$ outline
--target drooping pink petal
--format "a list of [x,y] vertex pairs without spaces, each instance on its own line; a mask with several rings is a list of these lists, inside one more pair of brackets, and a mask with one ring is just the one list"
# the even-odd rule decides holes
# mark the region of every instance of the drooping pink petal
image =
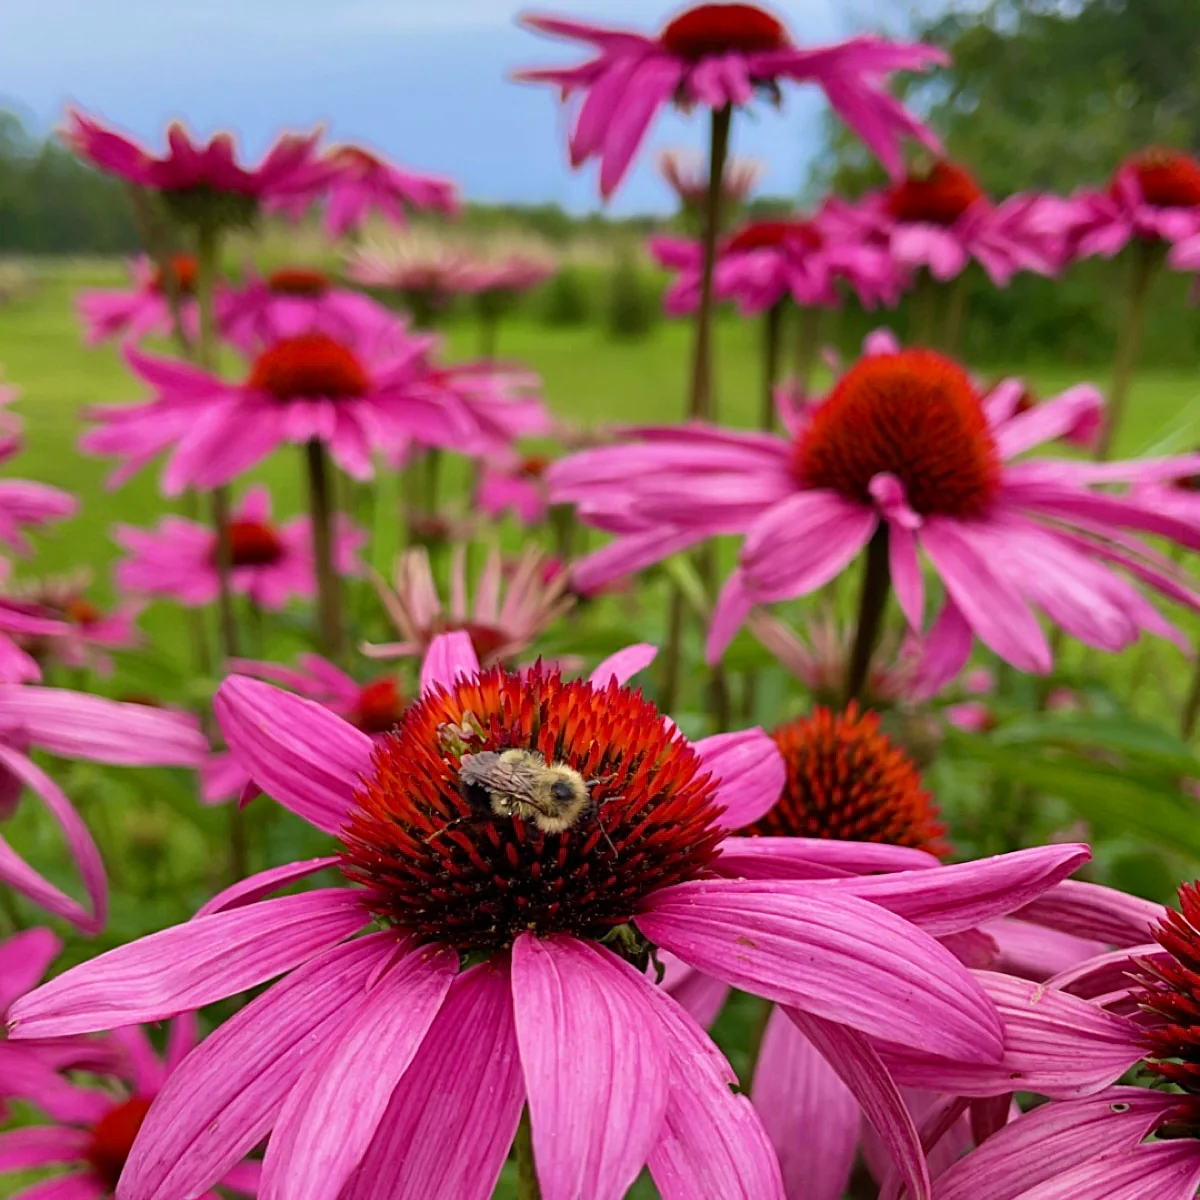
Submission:
[[137,1095],[155,1095],[165,1081],[165,1069],[144,1028],[138,1025],[131,1025],[113,1031],[110,1036],[116,1044],[120,1046],[127,1065],[129,1081]]
[[858,1103],[835,1072],[782,1008],[775,1006],[768,1020],[750,1093],[778,1155],[788,1200],[840,1200],[848,1185],[857,1150],[861,1117]]
[[356,1003],[338,1036],[325,1043],[291,1092],[280,1113],[267,1148],[260,1195],[263,1200],[336,1200],[375,1136],[396,1087],[409,1066],[445,998],[458,965],[457,955],[442,947],[430,946],[413,950],[383,974]]
[[929,1200],[931,1190],[926,1159],[916,1127],[897,1087],[876,1051],[861,1033],[797,1009],[787,1008],[787,1015],[840,1077],[879,1136],[898,1172],[907,1184],[912,1200]]
[[49,929],[40,927],[20,932],[0,943],[0,1014],[4,1013],[12,1001],[32,988],[39,982],[62,947],[61,939]]
[[395,1196],[452,1197],[456,1200],[490,1200],[514,1136],[525,1097],[514,1024],[511,983],[506,962],[497,960],[467,970],[456,978],[408,1072],[414,1084],[398,1087],[358,1170],[340,1200],[393,1200]]
[[95,1174],[89,1172],[80,1174],[72,1174],[45,1180],[14,1194],[9,1200],[104,1200],[103,1184]]
[[649,939],[698,969],[741,989],[883,1038],[895,1038],[901,1029],[910,1045],[968,1062],[997,1062],[1002,1052],[1001,1023],[993,1005],[952,954],[923,932],[879,906],[851,897],[819,893],[818,884],[778,881],[716,880],[688,882],[661,890],[646,898],[636,922]]
[[435,687],[450,688],[458,677],[476,675],[480,670],[479,662],[468,633],[461,630],[435,636],[429,647],[421,667],[420,689],[423,694]]
[[512,947],[514,1019],[528,1097],[535,1161],[545,1200],[565,1200],[584,1195],[600,1200],[620,1200],[636,1178],[656,1142],[667,1103],[670,1065],[666,1039],[648,993],[652,987],[608,952],[565,937],[542,939],[523,934]]
[[[728,857],[746,865],[756,861],[760,866],[753,878],[771,878],[771,866],[776,863],[784,878],[826,878],[849,874],[864,874],[925,869],[941,865],[939,859],[923,850],[881,843],[844,841],[836,839],[780,837],[735,838],[722,842],[720,863]],[[797,876],[787,873],[790,863],[807,864],[828,870]]]
[[303,965],[247,1005],[205,1039],[170,1076],[151,1109],[133,1147],[123,1176],[122,1193],[138,1200],[175,1200],[210,1187],[266,1136],[286,1098],[311,1061],[313,1047],[335,1037],[370,981],[398,950],[395,935],[380,932],[336,948]]
[[29,1126],[0,1133],[0,1173],[23,1171],[56,1164],[77,1161],[83,1157],[89,1137],[88,1132],[61,1126]]
[[750,824],[762,817],[778,801],[786,779],[786,768],[775,742],[759,728],[714,735],[694,742],[693,747],[700,757],[705,771],[711,774],[717,782],[716,802],[725,808],[719,819],[724,827],[734,829]]
[[991,1200],[1016,1200],[1036,1186],[1101,1155],[1129,1149],[1138,1144],[1177,1100],[1169,1095],[1132,1087],[1113,1087],[1096,1096],[1078,1102],[1045,1104],[1013,1121],[938,1178],[935,1189],[935,1200],[974,1200],[985,1195]]
[[10,1031],[13,1038],[43,1037],[95,1031],[160,1020],[246,990],[292,968],[350,936],[368,921],[357,892],[336,888],[266,900],[250,906],[193,920],[118,947],[64,973],[15,1002],[10,1011]]
[[1067,879],[1042,895],[1015,914],[1025,920],[1078,936],[1121,946],[1136,946],[1153,940],[1153,932],[1167,912],[1162,905],[1105,886]]
[[340,860],[336,855],[323,858],[307,860],[286,864],[257,873],[226,888],[204,904],[195,914],[196,918],[245,906],[263,899],[286,885],[338,864]]
[[949,1064],[890,1046],[880,1049],[897,1080],[907,1086],[977,1097],[1002,1095],[1017,1090],[1029,1090],[1058,1099],[1074,1099],[1093,1094],[1115,1081],[1143,1056],[1136,1025],[1089,1002],[1035,983],[981,970],[975,975],[999,1009],[1005,1032],[1004,1056],[1000,1062],[978,1065]]
[[710,665],[716,665],[752,610],[754,602],[747,590],[744,572],[739,568],[732,573],[723,585],[712,613],[705,646],[705,660]]
[[351,799],[363,776],[370,772],[374,744],[370,737],[317,703],[250,678],[234,675],[224,680],[214,699],[214,710],[229,747],[255,783],[286,808],[323,831],[336,835],[345,823]]
[[1020,1200],[1193,1200],[1200,1177],[1200,1148],[1193,1139],[1146,1143],[1092,1160],[1022,1193]]

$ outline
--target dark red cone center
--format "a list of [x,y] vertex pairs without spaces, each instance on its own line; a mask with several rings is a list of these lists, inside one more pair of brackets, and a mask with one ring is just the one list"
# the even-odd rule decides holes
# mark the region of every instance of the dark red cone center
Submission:
[[255,362],[247,386],[251,389],[267,393],[282,402],[300,398],[350,398],[363,396],[369,389],[370,383],[367,373],[351,349],[325,334],[313,332],[281,340],[264,351]]
[[[1167,208],[1188,208],[1200,206],[1200,162],[1186,153],[1162,148],[1151,148],[1126,160],[1119,171],[1132,170],[1136,178],[1144,201],[1153,206]],[[1116,179],[1110,190],[1117,191]]]
[[[229,525],[232,565],[236,567],[268,566],[278,562],[284,555],[284,546],[274,529],[263,523],[245,520],[233,520]],[[213,556],[215,561],[217,551],[214,546]]]
[[360,691],[353,716],[354,723],[361,731],[372,734],[386,732],[398,725],[407,704],[394,678],[382,677],[364,685]]
[[723,247],[724,253],[735,253],[777,248],[787,244],[793,244],[805,249],[817,249],[823,244],[823,238],[811,222],[800,220],[764,220],[754,222],[744,227],[729,238]]
[[[466,953],[500,951],[525,931],[599,938],[636,916],[639,899],[659,888],[705,875],[723,834],[716,825],[715,784],[692,747],[672,731],[642,694],[612,684],[602,690],[538,667],[518,676],[495,668],[424,695],[407,709],[398,728],[377,743],[372,771],[358,790],[342,840],[342,866],[348,877],[369,887],[368,901],[381,919],[424,940],[444,942]],[[547,767],[563,764],[577,772],[587,790],[567,826],[547,830],[533,815],[494,808],[495,792],[462,776],[466,757],[516,750]],[[530,794],[513,786],[500,797]]]
[[266,280],[272,293],[282,295],[313,297],[324,295],[330,288],[330,278],[319,270],[298,267],[281,269],[271,273]]
[[885,473],[895,475],[905,486],[909,505],[918,513],[969,518],[983,515],[994,500],[1000,484],[1000,462],[977,392],[961,366],[931,351],[916,349],[862,358],[844,374],[798,438],[794,454],[795,471],[805,487],[831,489],[862,503],[872,503],[869,486],[874,476]]
[[135,1140],[152,1102],[151,1098],[134,1097],[107,1112],[93,1127],[85,1155],[88,1162],[108,1190],[115,1190]]
[[661,44],[672,54],[682,59],[694,61],[731,52],[752,53],[781,49],[789,44],[786,30],[782,23],[769,13],[753,5],[738,3],[720,4],[701,4],[685,11],[668,23],[660,35]]
[[978,201],[983,198],[984,193],[972,175],[962,166],[944,161],[937,161],[923,174],[913,174],[889,190],[886,197],[886,210],[896,220],[915,223],[928,223],[946,226],[952,225]]

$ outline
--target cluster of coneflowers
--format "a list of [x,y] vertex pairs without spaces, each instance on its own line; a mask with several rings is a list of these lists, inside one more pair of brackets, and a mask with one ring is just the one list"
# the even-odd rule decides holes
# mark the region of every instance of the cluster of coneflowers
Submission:
[[[318,211],[331,239],[420,210],[452,214],[455,190],[355,146],[323,148],[317,135],[283,137],[254,168],[224,134],[200,144],[175,125],[160,157],[78,111],[65,133],[82,158],[129,183],[146,243],[129,291],[80,298],[87,340],[117,339],[146,400],[89,409],[82,450],[118,460],[111,486],[158,462],[163,496],[180,504],[151,528],[115,525],[121,605],[106,614],[88,599],[86,577],[6,584],[0,607],[0,819],[31,790],[63,829],[86,904],[0,840],[0,887],[92,936],[106,927],[107,872],[85,821],[30,750],[102,763],[196,769],[204,804],[274,802],[311,827],[324,855],[247,871],[243,836],[230,842],[234,879],[186,922],[109,949],[41,983],[62,947],[49,929],[28,928],[0,943],[0,1119],[0,1173],[49,1172],[17,1193],[26,1200],[185,1200],[231,1193],[280,1200],[487,1200],[511,1158],[522,1200],[616,1200],[646,1171],[666,1200],[839,1200],[847,1191],[894,1200],[1190,1199],[1200,1183],[1200,893],[1185,884],[1177,911],[1072,876],[1091,856],[1074,840],[962,862],[912,752],[884,730],[877,709],[925,707],[965,729],[987,728],[988,671],[964,671],[975,653],[1031,675],[1050,671],[1055,628],[1100,651],[1121,651],[1144,632],[1182,640],[1149,597],[1200,609],[1194,584],[1158,543],[1200,550],[1200,501],[1175,483],[1200,475],[1200,455],[1108,462],[1113,422],[1090,386],[1039,402],[1015,379],[986,387],[945,351],[936,288],[976,259],[996,282],[1134,243],[1136,306],[1160,257],[1188,270],[1200,259],[1200,166],[1158,150],[1122,166],[1108,192],[991,201],[885,87],[891,73],[935,66],[937,51],[871,37],[801,49],[776,16],[748,4],[699,4],[650,35],[546,16],[526,18],[532,29],[591,47],[582,65],[522,72],[575,99],[571,163],[597,160],[605,197],[620,184],[658,111],[671,106],[709,114],[704,170],[668,163],[701,236],[654,247],[679,273],[668,304],[696,315],[686,424],[614,429],[581,440],[553,423],[531,371],[494,357],[496,304],[482,305],[484,358],[450,362],[435,326],[448,300],[531,288],[553,268],[535,255],[472,262],[429,241],[353,247],[342,281],[304,263],[231,281],[221,267],[226,239],[274,213],[299,221]],[[883,194],[725,233],[721,203],[749,188],[747,169],[727,170],[734,114],[799,82],[814,83],[895,178]],[[777,382],[783,306],[830,307],[848,287],[870,306],[928,290],[921,345],[877,335],[823,396]],[[136,639],[140,606],[165,600],[188,610],[196,678],[222,680],[195,712],[42,684],[102,670]],[[586,671],[583,643],[537,657],[544,636],[584,601],[636,602],[640,573],[667,559],[678,566],[664,645],[633,643]],[[715,300],[768,314],[769,410],[758,433],[718,426],[710,366]],[[814,698],[811,710],[764,730],[732,719],[719,663],[743,624]],[[15,556],[32,551],[25,531],[71,516],[74,498],[42,484],[0,481],[0,539]],[[699,613],[714,674],[706,737],[674,705],[686,624]],[[401,474],[408,544],[387,582],[369,564],[386,480]],[[242,657],[269,615],[308,613],[314,650],[289,663]],[[247,472],[271,457],[299,453],[309,511],[284,519]],[[739,1075],[709,1032],[733,992],[758,1006]],[[476,528],[511,511],[528,539],[519,555],[470,553]],[[439,480],[463,459],[474,475],[470,513],[439,505]],[[539,549],[541,531],[569,549],[588,526],[613,539],[570,562]],[[395,635],[364,637],[346,592],[373,600]],[[849,624],[828,590],[855,569],[862,582]],[[796,630],[779,606],[820,591],[828,602]],[[932,167],[904,175],[903,137],[935,156]],[[740,539],[719,595],[714,538]],[[5,409],[0,454],[18,453],[21,426]],[[419,664],[417,687],[372,659]],[[577,444],[554,461],[544,450],[553,431]],[[1126,344],[1117,384],[1127,387],[1137,344]],[[1026,455],[1059,442],[1095,453]]]

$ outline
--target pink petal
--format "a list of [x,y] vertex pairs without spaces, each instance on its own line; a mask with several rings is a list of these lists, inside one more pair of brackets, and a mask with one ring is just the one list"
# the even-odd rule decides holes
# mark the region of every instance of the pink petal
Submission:
[[912,531],[899,525],[893,524],[889,526],[889,565],[892,583],[900,609],[912,630],[921,631],[924,619],[924,581],[917,549],[917,543]]
[[31,1126],[0,1133],[0,1174],[77,1161],[83,1158],[89,1139],[88,1132],[59,1126]]
[[80,1174],[71,1174],[43,1181],[12,1195],[9,1200],[104,1200],[105,1192],[99,1179],[91,1172]]
[[114,1031],[110,1036],[115,1043],[120,1046],[127,1063],[128,1077],[136,1094],[153,1095],[159,1091],[165,1079],[165,1069],[144,1028],[135,1024]]
[[974,1200],[985,1195],[990,1200],[1016,1200],[1038,1185],[1103,1154],[1128,1150],[1139,1143],[1177,1100],[1171,1096],[1134,1087],[1118,1087],[1086,1100],[1042,1105],[1001,1129],[964,1159],[947,1170],[937,1181],[936,1200]]
[[[458,966],[457,953],[430,945],[410,952],[378,979],[351,1009],[347,1023],[336,1038],[325,1042],[291,1092],[280,1113],[266,1150],[261,1193],[263,1200],[336,1200],[372,1141],[394,1092],[415,1056],[448,991]],[[405,1086],[423,1088],[424,1080],[414,1080]]]
[[1120,946],[1135,946],[1151,941],[1154,930],[1165,915],[1166,909],[1161,905],[1105,886],[1067,879],[1015,914],[1028,921],[1082,937]]
[[190,921],[114,949],[64,973],[17,1001],[10,1010],[10,1033],[15,1038],[58,1036],[160,1020],[186,1010],[197,1008],[260,984],[298,965],[356,932],[368,919],[355,890],[336,888],[267,900],[251,906]]
[[447,996],[408,1072],[415,1085],[397,1087],[375,1138],[340,1200],[392,1200],[397,1196],[490,1200],[514,1137],[525,1098],[513,1018],[511,983],[506,963],[498,960],[466,970],[454,980]]
[[855,1031],[789,1007],[787,1015],[841,1078],[874,1128],[909,1190],[912,1200],[929,1200],[931,1190],[926,1159],[916,1127],[899,1091],[880,1058],[867,1039]]
[[999,1063],[976,1065],[950,1064],[890,1046],[880,1048],[896,1079],[908,1086],[977,1097],[1002,1095],[1017,1090],[1029,1090],[1058,1099],[1074,1099],[1096,1093],[1121,1076],[1142,1054],[1136,1026],[1125,1018],[1113,1015],[1093,1003],[1041,985],[991,972],[981,971],[974,973],[998,1007],[1005,1030],[1004,1057]]
[[664,947],[694,967],[741,989],[881,1037],[895,1039],[899,1030],[910,1045],[968,1062],[996,1062],[1002,1051],[1000,1020],[979,986],[949,952],[910,923],[867,901],[817,891],[822,884],[716,880],[689,882],[658,891],[646,899],[636,923],[654,944]]
[[290,883],[336,865],[341,861],[338,855],[286,864],[257,873],[223,890],[198,909],[193,919],[244,906],[263,899]]
[[435,687],[450,689],[458,678],[476,676],[481,668],[468,632],[462,630],[436,636],[429,647],[421,667],[420,688],[422,695]]
[[602,660],[587,679],[596,688],[606,687],[611,679],[615,679],[619,686],[624,686],[635,675],[648,668],[657,656],[657,647],[647,643],[640,643],[629,646]]
[[301,966],[243,1008],[206,1038],[168,1078],[135,1142],[123,1175],[122,1194],[142,1200],[178,1200],[211,1186],[258,1144],[270,1129],[287,1096],[312,1060],[313,1048],[336,1036],[373,977],[396,954],[397,938],[391,933],[376,933],[337,948]]
[[842,1081],[782,1008],[776,1007],[771,1012],[759,1054],[751,1095],[778,1155],[788,1196],[817,1200],[839,1200],[846,1191],[857,1152],[861,1117],[858,1103]]
[[760,819],[780,798],[786,779],[786,768],[775,742],[759,728],[714,735],[692,743],[700,757],[704,770],[713,776],[718,786],[716,801],[725,808],[719,819],[721,826],[728,828],[739,828]]
[[747,1097],[732,1091],[737,1079],[725,1058],[696,1022],[664,992],[653,988],[649,996],[658,1015],[670,1055],[670,1090],[658,1140],[648,1160],[651,1174],[663,1200],[697,1200],[701,1197],[720,1197],[724,1200],[783,1200],[784,1192],[779,1166],[760,1116]]
[[705,660],[711,666],[718,662],[754,607],[754,601],[747,590],[744,572],[739,568],[730,575],[721,589],[711,617],[705,648]]
[[983,922],[1011,914],[1064,879],[1091,859],[1090,849],[1084,844],[1054,844],[943,867],[933,872],[921,870],[826,881],[812,885],[820,890],[857,896],[883,906],[935,936],[944,936],[973,928]]
[[[745,864],[758,863],[753,878],[828,878],[848,874],[870,874],[878,872],[907,871],[941,866],[939,859],[923,850],[880,843],[845,841],[833,839],[780,837],[731,837],[721,844],[721,864],[730,859]],[[824,869],[801,875],[792,874],[790,868],[794,863]],[[771,866],[776,866],[781,873],[772,877]]]
[[337,834],[344,825],[351,800],[363,777],[372,773],[373,742],[371,738],[317,703],[247,677],[234,675],[224,680],[214,699],[214,710],[229,747],[255,783],[285,807],[326,833]]
[[1193,1200],[1200,1177],[1200,1149],[1192,1139],[1138,1145],[1131,1150],[1103,1156],[1073,1169],[1023,1193],[1020,1200]]
[[34,987],[42,977],[62,948],[61,939],[48,928],[35,928],[17,934],[0,943],[0,1014],[4,1013],[12,1001]]
[[666,1038],[648,996],[650,985],[610,953],[566,937],[542,939],[522,934],[512,948],[512,975],[515,1024],[528,1097],[535,1160],[544,1200],[569,1200],[582,1195],[601,1200],[622,1200],[656,1143],[667,1103],[669,1066]]

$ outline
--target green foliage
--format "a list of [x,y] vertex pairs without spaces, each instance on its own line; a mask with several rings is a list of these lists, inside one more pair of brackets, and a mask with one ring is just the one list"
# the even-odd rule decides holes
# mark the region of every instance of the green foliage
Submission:
[[652,287],[647,274],[634,254],[626,253],[620,257],[610,276],[606,323],[608,333],[616,339],[635,339],[645,337],[659,320],[661,311],[659,297]]
[[586,269],[574,264],[564,264],[557,274],[543,289],[541,312],[543,320],[550,326],[565,327],[587,324],[593,313],[593,292]]

